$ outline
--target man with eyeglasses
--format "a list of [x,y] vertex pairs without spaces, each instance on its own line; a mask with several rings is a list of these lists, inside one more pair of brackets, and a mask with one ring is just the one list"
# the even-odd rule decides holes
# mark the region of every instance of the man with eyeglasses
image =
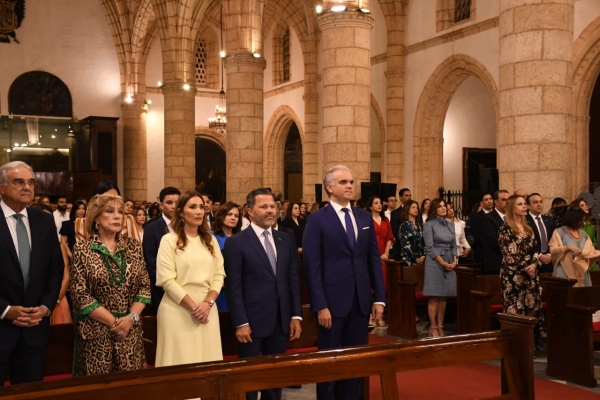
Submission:
[[43,380],[46,351],[50,330],[49,317],[57,302],[62,281],[64,267],[53,217],[41,211],[28,208],[34,195],[35,184],[34,173],[30,166],[20,161],[16,161],[0,166],[0,281],[0,386],[4,384],[6,372],[10,371],[11,384],[34,382]]

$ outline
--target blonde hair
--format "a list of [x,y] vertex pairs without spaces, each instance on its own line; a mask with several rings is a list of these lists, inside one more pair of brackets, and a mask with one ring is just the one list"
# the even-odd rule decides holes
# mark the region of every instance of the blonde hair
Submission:
[[[85,224],[85,228],[88,234],[91,235],[98,232],[96,225],[95,220],[104,210],[110,203],[116,202],[119,206],[123,207],[124,205],[122,198],[120,196],[112,194],[105,193],[103,194],[96,195],[89,201],[86,214]],[[125,218],[123,218],[122,225],[125,224]]]
[[507,199],[506,214],[506,223],[512,230],[514,232],[518,234],[519,232],[517,227],[517,223],[520,222],[525,232],[530,235],[533,235],[533,231],[527,222],[525,216],[515,216],[516,205],[518,198],[522,198],[525,202],[525,198],[521,195],[512,195]]

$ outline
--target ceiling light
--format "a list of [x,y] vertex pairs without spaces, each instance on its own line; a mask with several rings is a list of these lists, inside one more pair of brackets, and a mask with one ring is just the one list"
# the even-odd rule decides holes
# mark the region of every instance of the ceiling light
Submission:
[[57,137],[54,135],[52,135],[52,139],[55,139]]
[[227,57],[226,56],[226,53],[223,49],[220,53],[220,57],[223,58]]
[[254,52],[253,55],[255,58],[259,58],[261,57],[260,53],[256,52]]
[[190,90],[190,85],[187,83],[186,82],[183,86],[183,89],[187,91]]
[[359,11],[366,14],[370,14],[372,12],[368,9],[364,8],[360,8]]
[[130,102],[131,104],[133,100],[131,96],[127,96],[125,99],[125,102],[129,104]]
[[321,5],[317,5],[316,8],[316,12],[317,14],[321,14],[323,11],[323,7]]
[[152,100],[149,99],[145,102],[149,105],[151,105],[152,104]]
[[6,152],[11,153],[12,151],[12,149],[6,149]]
[[158,87],[162,87],[163,85],[164,84],[160,81],[158,81]]
[[348,8],[344,5],[337,5],[339,6],[334,6],[331,8],[331,12],[342,12],[346,10]]

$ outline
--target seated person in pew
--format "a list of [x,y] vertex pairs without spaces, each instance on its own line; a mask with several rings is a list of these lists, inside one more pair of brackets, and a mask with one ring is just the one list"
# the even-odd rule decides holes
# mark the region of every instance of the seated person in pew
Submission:
[[539,259],[539,253],[535,253],[535,239],[532,229],[526,221],[527,208],[525,198],[519,195],[512,195],[507,199],[506,214],[506,223],[501,226],[498,233],[498,241],[502,256],[502,263],[500,275],[503,308],[506,313],[538,317],[538,322],[533,333],[537,349],[540,345],[540,339],[545,330],[545,319],[542,310],[540,274],[541,263]]
[[579,209],[568,209],[564,214],[562,218],[563,226],[555,230],[549,243],[550,252],[554,269],[553,276],[578,280],[574,287],[588,286],[592,286],[589,269],[600,256],[600,250],[595,249],[587,233],[582,230],[584,223],[585,215],[583,211]]

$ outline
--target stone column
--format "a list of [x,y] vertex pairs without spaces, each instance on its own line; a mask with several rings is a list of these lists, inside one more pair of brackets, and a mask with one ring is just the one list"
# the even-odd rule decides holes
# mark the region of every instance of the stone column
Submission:
[[227,168],[226,199],[244,205],[247,194],[254,189],[259,188],[263,185],[263,78],[266,62],[264,58],[256,58],[250,53],[242,53],[228,56],[224,65],[227,76],[227,89],[226,93],[227,107]]
[[352,170],[356,183],[370,180],[370,34],[374,19],[372,15],[349,11],[339,13],[327,12],[317,19],[322,32],[323,88],[322,92],[323,120],[322,139],[324,171],[337,164],[344,164]]
[[164,99],[164,119],[165,153],[164,176],[165,186],[173,186],[183,191],[195,189],[196,168],[195,157],[195,100],[196,88],[192,86],[189,90],[184,90],[182,83],[166,83],[162,88]]
[[302,144],[303,176],[303,198],[311,202],[315,202],[315,183],[320,183],[322,180],[321,168],[318,161],[319,154],[318,141],[319,97],[317,83],[318,68],[317,61],[317,46],[316,41],[312,41],[310,46],[311,51],[304,53],[305,66],[304,85],[304,92],[303,99],[305,103],[305,111],[304,140]]
[[147,193],[147,155],[146,122],[147,111],[143,99],[137,98],[133,103],[122,103],[123,139],[123,159],[124,177],[123,192],[124,198],[135,200],[148,200]]
[[520,188],[541,193],[547,203],[556,196],[570,198],[571,165],[573,154],[571,133],[572,113],[572,50],[574,17],[573,0],[554,0],[550,2],[533,2],[525,0],[501,0],[499,21],[500,37],[500,76],[499,80],[500,102],[500,116],[497,140],[498,150],[498,167],[500,174],[500,187],[510,191]]

